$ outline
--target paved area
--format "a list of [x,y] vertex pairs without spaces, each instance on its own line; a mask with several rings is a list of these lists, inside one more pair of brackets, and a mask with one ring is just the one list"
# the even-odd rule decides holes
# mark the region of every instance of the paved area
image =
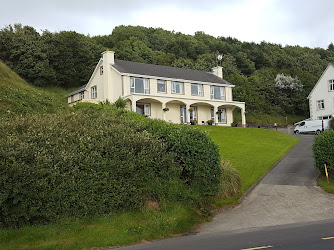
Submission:
[[[312,156],[312,146],[314,135],[299,135],[301,140],[285,157],[275,168],[270,171],[247,197],[243,201],[238,207],[218,214],[211,223],[205,224],[200,230],[200,234],[213,234],[236,230],[257,228],[295,223],[334,219],[334,195],[328,194],[322,191],[317,185],[316,180],[318,175],[318,171],[314,166],[314,162]],[[283,130],[280,132],[291,133],[291,131]]]

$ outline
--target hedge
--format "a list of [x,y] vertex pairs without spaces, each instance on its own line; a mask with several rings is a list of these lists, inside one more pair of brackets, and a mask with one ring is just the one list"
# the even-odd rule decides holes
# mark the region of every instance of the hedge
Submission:
[[221,172],[219,149],[206,134],[189,126],[170,124],[163,121],[148,119],[133,112],[129,112],[105,105],[90,105],[77,106],[73,114],[38,115],[6,120],[0,124],[0,185],[0,227],[18,227],[26,225],[50,223],[62,218],[78,218],[88,216],[92,217],[132,209],[142,209],[148,199],[161,203],[179,201],[198,205],[204,197],[212,197],[218,195]]
[[103,215],[128,209],[137,209],[143,207],[146,200],[160,201],[186,198],[186,192],[182,180],[180,180],[181,168],[174,160],[175,156],[173,152],[169,152],[166,144],[146,132],[139,133],[108,114],[81,113],[68,115],[48,115],[20,118],[1,124],[0,131],[2,135],[0,139],[0,227],[18,227],[30,224],[41,224],[55,221],[61,218]]
[[313,144],[313,154],[315,162],[316,167],[323,173],[325,173],[324,166],[324,164],[327,164],[328,170],[330,172],[334,172],[334,132],[333,130],[329,130],[317,136],[316,137]]

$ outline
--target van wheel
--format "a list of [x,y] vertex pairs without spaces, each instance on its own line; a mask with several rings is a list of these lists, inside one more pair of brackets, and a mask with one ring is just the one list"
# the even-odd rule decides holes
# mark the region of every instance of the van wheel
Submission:
[[316,133],[318,135],[322,132],[319,130],[317,130]]
[[301,131],[297,130],[296,129],[295,134],[300,134],[300,132]]

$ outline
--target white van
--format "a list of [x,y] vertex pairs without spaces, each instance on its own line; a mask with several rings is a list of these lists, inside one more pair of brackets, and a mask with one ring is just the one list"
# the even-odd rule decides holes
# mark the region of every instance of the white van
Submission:
[[306,121],[302,121],[296,124],[296,126],[294,130],[294,133],[298,134],[301,133],[312,133],[319,134],[323,131],[328,130],[330,129],[329,125],[329,121],[331,120],[304,120]]

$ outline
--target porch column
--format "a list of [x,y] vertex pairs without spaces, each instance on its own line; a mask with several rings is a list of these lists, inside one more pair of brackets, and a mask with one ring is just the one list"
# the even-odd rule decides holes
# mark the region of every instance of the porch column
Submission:
[[217,115],[218,107],[216,106],[214,106],[214,123],[216,124],[218,122],[217,119]]
[[241,108],[241,113],[242,123],[242,127],[246,127],[246,123],[245,112],[245,108]]
[[136,112],[136,99],[133,99],[132,104],[132,111],[135,112]]
[[166,103],[162,103],[162,120],[166,121],[166,112],[168,112],[163,110],[166,108]]
[[186,123],[189,124],[190,124],[190,114],[189,110],[190,106],[189,104],[186,104]]

